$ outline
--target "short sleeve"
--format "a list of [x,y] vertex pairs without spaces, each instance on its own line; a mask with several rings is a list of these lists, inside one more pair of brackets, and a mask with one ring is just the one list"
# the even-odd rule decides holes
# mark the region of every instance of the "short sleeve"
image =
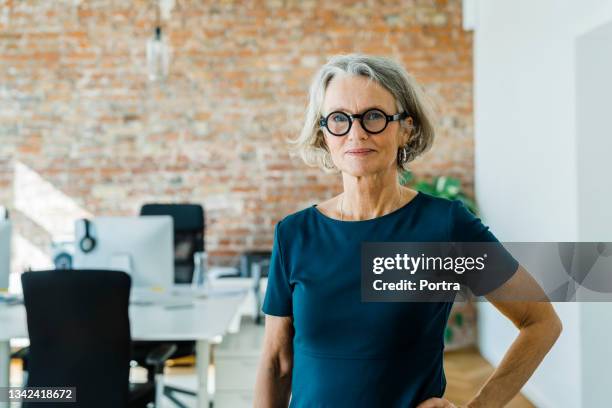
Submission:
[[280,231],[281,220],[275,226],[273,247],[270,262],[267,285],[262,310],[265,314],[279,316],[292,316],[292,288],[289,282],[289,277],[283,258]]
[[[488,226],[482,223],[481,219],[476,216],[459,200],[452,200],[450,215],[450,242],[478,242],[491,243],[481,247],[486,249],[487,259],[487,267],[480,271],[473,270],[459,275],[459,280],[470,288],[473,294],[477,296],[483,296],[499,287],[512,277],[519,267],[519,262],[504,247],[490,230]],[[469,247],[472,251],[476,247]]]

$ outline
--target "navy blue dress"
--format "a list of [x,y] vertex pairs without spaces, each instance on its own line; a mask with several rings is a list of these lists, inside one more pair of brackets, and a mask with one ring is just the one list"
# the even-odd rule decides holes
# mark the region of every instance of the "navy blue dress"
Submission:
[[[292,316],[294,326],[292,388],[290,407],[413,407],[430,397],[442,397],[445,391],[446,380],[443,368],[444,331],[452,304],[448,302],[361,302],[360,245],[362,241],[499,242],[486,226],[459,201],[439,198],[420,192],[409,202],[399,209],[375,219],[359,221],[340,221],[324,215],[314,205],[284,218],[276,226],[267,290],[262,308],[265,315]],[[482,295],[496,288],[479,287],[477,295]],[[513,258],[508,267],[515,271],[519,264]]]

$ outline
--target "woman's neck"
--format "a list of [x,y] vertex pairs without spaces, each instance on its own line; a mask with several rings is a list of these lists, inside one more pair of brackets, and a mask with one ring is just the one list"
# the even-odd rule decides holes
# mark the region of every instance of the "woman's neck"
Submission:
[[393,171],[383,175],[373,175],[366,177],[356,177],[344,174],[343,179],[344,191],[341,195],[338,202],[339,204],[338,210],[343,220],[364,220],[376,218],[391,212],[402,206],[406,193],[405,189],[399,184],[397,172]]

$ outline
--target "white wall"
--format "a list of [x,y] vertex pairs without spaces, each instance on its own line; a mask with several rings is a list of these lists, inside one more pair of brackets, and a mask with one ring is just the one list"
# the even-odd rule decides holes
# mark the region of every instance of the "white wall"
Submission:
[[[595,69],[596,56],[607,52],[607,62],[612,56],[611,39],[604,48],[601,40],[592,39],[583,45],[580,40],[612,19],[612,0],[471,0],[474,23],[475,145],[476,192],[483,218],[501,241],[566,241],[593,240],[612,241],[597,232],[612,231],[612,215],[600,216],[604,205],[612,200],[611,188],[593,190],[603,182],[609,185],[611,127],[603,121],[612,118],[604,106],[594,111],[587,107],[591,119],[595,116],[600,121],[585,126],[587,115],[579,115],[585,101],[607,103],[607,110],[611,105],[602,88],[611,96],[612,76],[603,72],[612,72],[612,68]],[[601,392],[612,383],[612,375],[599,370],[607,357],[607,367],[612,366],[612,358],[602,342],[591,341],[593,336],[612,339],[612,328],[601,319],[611,315],[611,304],[555,303],[555,308],[565,324],[562,336],[522,391],[539,407],[579,407],[602,406]],[[479,304],[480,324],[479,342],[483,355],[497,365],[518,331],[489,304]],[[591,376],[601,372],[601,378],[594,381]],[[582,58],[578,64],[577,53],[592,59]]]
[[[578,163],[578,235],[580,241],[591,241],[612,242],[612,212],[609,207],[612,200],[612,190],[609,186],[612,171],[612,18],[606,23],[598,26],[579,35],[576,39],[576,119]],[[581,303],[580,332],[586,337],[581,352],[583,392],[582,398],[583,406],[588,407],[601,405],[601,401],[609,400],[612,381],[612,327],[612,304],[600,303]]]

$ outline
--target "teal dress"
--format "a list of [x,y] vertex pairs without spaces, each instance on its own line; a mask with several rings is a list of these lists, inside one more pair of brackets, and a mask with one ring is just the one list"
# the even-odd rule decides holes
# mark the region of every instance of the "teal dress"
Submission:
[[[428,242],[499,242],[489,229],[459,201],[439,198],[421,192],[399,209],[375,219],[359,221],[340,221],[324,215],[314,205],[284,218],[276,226],[267,287],[262,311],[268,315],[293,317],[294,330],[293,349],[292,393],[290,407],[414,407],[430,397],[443,397],[447,381],[443,369],[444,332],[452,304],[448,302],[361,302],[360,247],[361,241]],[[508,279],[516,270],[519,263],[510,256],[506,266]],[[483,295],[496,288],[481,286],[473,293]]]

